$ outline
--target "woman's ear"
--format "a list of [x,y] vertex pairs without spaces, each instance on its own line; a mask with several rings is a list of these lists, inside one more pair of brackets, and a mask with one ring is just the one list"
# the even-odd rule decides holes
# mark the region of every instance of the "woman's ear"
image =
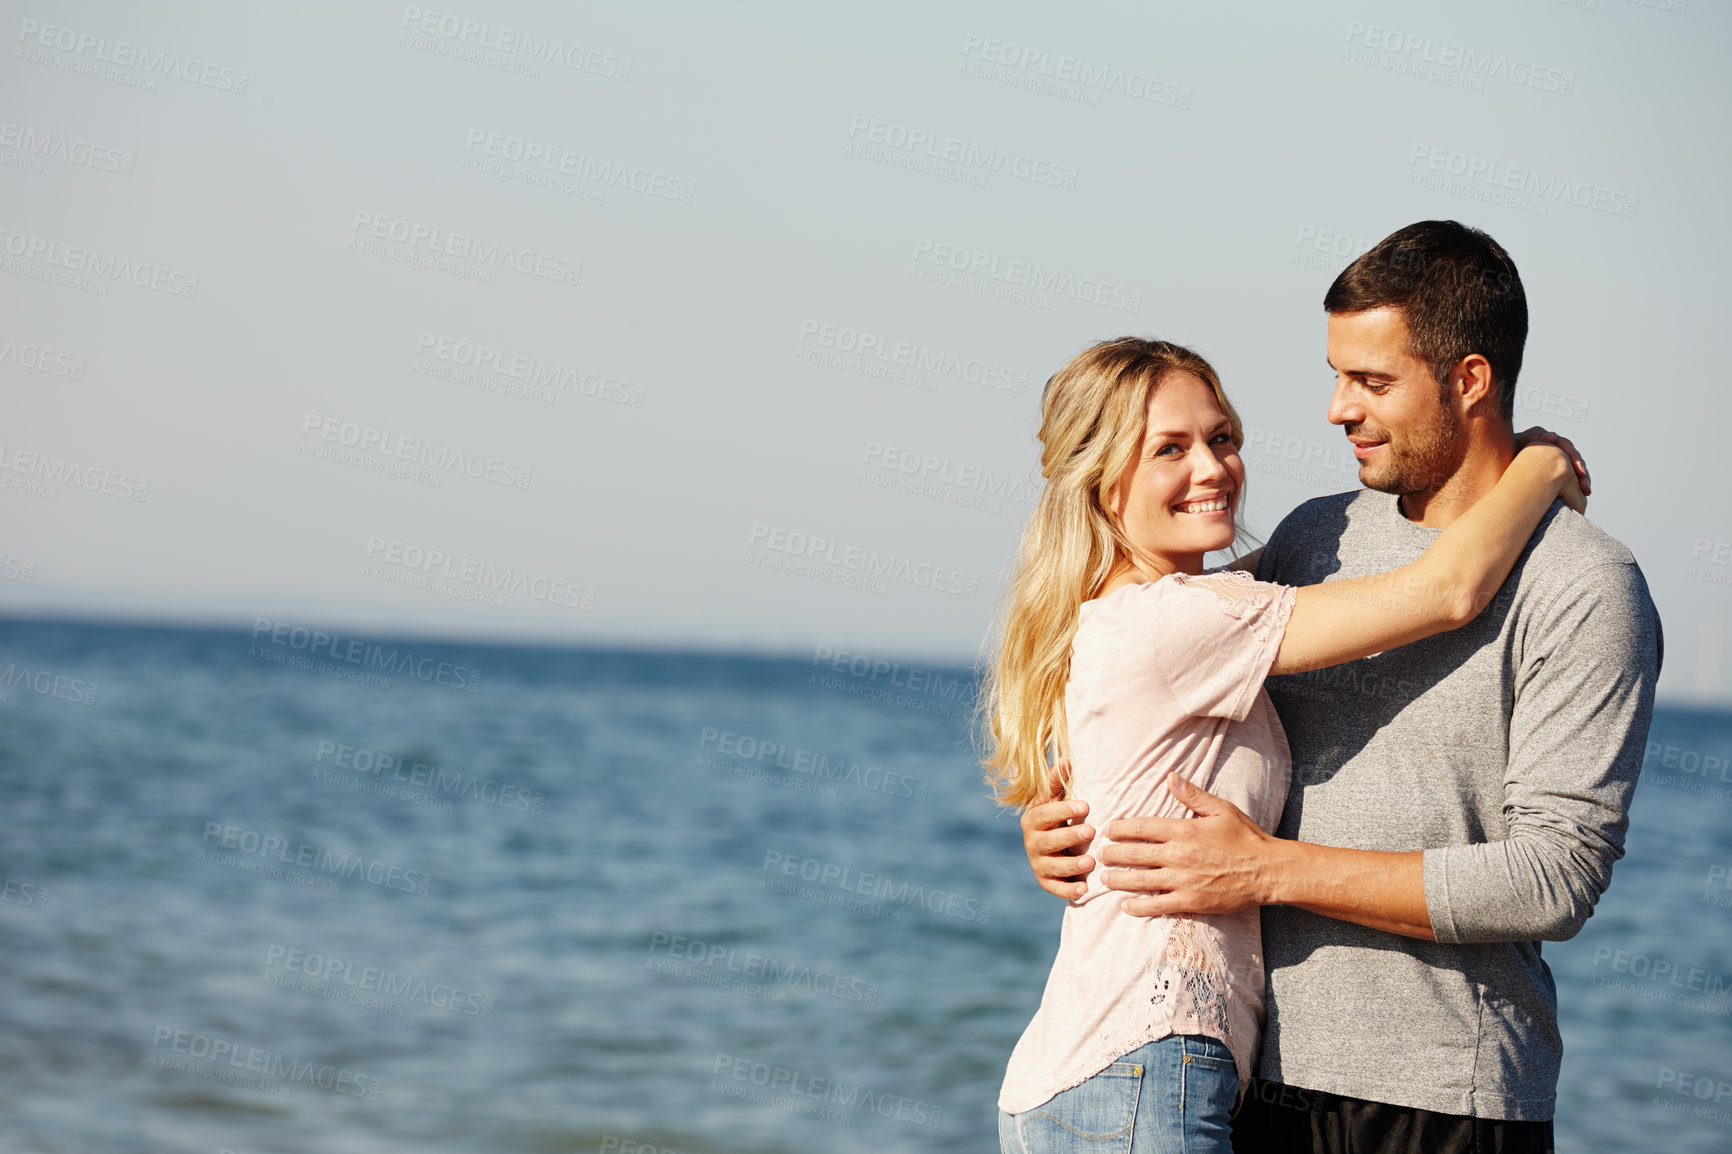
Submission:
[[1122,515],[1125,496],[1123,484],[1123,474],[1117,480],[1103,486],[1100,498],[1103,514],[1116,526],[1121,526],[1123,521]]

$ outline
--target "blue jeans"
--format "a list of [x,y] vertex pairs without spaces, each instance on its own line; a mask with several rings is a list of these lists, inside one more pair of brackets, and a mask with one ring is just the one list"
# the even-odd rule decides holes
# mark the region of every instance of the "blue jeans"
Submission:
[[1002,1154],[1072,1154],[1081,1150],[1096,1154],[1231,1154],[1230,1119],[1239,1092],[1235,1062],[1224,1042],[1196,1035],[1170,1035],[1127,1054],[1101,1072],[1034,1109],[1017,1115],[999,1112],[999,1132]]

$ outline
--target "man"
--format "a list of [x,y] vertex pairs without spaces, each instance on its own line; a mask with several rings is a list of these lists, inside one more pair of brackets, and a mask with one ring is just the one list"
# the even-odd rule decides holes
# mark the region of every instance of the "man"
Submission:
[[[1465,628],[1344,665],[1266,681],[1293,751],[1293,781],[1276,837],[1264,833],[1234,807],[1182,781],[1171,788],[1198,815],[1188,820],[1134,819],[1112,823],[1101,859],[1108,887],[1143,893],[1124,907],[1132,914],[1211,913],[1261,904],[1269,1008],[1258,1073],[1234,1122],[1238,1151],[1550,1151],[1560,1045],[1554,985],[1539,942],[1574,937],[1604,890],[1622,847],[1661,658],[1660,623],[1630,551],[1574,512],[1554,503],[1497,597]],[[1514,455],[1513,404],[1527,328],[1526,298],[1513,262],[1490,236],[1452,221],[1424,221],[1395,232],[1343,271],[1327,292],[1328,358],[1337,378],[1327,417],[1349,436],[1366,490],[1308,501],[1280,524],[1257,562],[1257,578],[1294,585],[1386,572],[1409,562],[1493,485]],[[1092,839],[1084,801],[1054,801],[1024,815],[1025,846],[1043,887],[1068,898],[1095,862],[1072,855]]]

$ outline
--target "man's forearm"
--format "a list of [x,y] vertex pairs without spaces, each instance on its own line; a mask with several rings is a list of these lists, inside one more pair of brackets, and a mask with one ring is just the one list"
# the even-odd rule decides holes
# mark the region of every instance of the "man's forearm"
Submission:
[[1393,852],[1347,849],[1276,838],[1265,904],[1287,905],[1375,929],[1426,940],[1436,940],[1424,894],[1423,851]]

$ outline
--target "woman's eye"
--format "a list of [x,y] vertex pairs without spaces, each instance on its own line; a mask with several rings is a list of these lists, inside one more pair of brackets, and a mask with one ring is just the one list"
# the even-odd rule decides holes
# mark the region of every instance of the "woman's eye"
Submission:
[[1180,452],[1180,448],[1175,444],[1168,444],[1158,450],[1156,456],[1165,456]]
[[1223,432],[1216,435],[1211,442],[1212,444],[1231,443],[1231,433]]

